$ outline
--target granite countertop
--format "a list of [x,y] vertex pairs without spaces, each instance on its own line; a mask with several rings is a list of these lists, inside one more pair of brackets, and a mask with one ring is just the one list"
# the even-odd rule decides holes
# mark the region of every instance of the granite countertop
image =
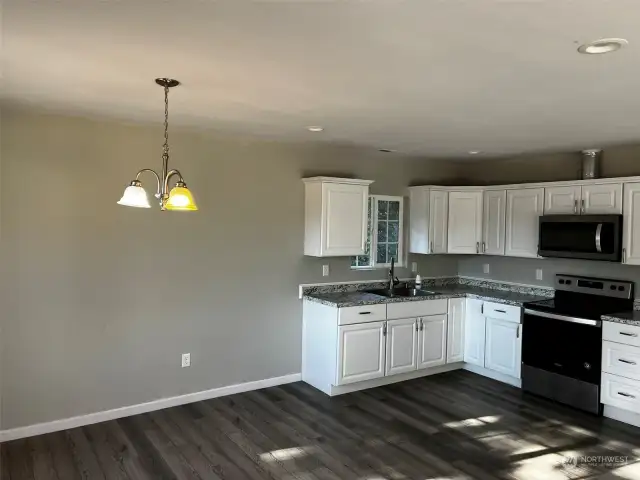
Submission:
[[361,291],[349,292],[341,292],[305,295],[304,299],[326,305],[340,308],[345,307],[380,304],[419,301],[466,297],[490,301],[498,303],[519,306],[526,302],[541,300],[548,297],[538,296],[517,292],[477,287],[466,285],[453,285],[455,286],[428,287],[423,290],[435,292],[431,295],[416,297],[400,297],[390,298]]
[[632,325],[636,326],[640,326],[640,311],[634,310],[631,311],[602,315],[600,320]]

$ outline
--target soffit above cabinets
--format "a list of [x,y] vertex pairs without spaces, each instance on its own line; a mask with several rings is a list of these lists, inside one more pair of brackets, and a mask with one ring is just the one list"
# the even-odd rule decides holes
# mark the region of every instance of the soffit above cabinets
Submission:
[[[640,128],[640,97],[637,93],[640,12],[636,0],[476,1],[456,2],[410,0],[402,2],[253,2],[191,1],[5,0],[3,4],[3,99],[67,112],[156,122],[160,108],[149,80],[161,75],[177,75],[184,84],[172,98],[175,125],[193,125],[228,132],[287,140],[336,143],[391,150],[399,154],[479,160],[495,156],[537,151],[565,151],[637,141]],[[619,51],[604,55],[580,55],[578,46],[605,36],[625,37],[630,43]],[[323,126],[321,132],[309,132],[308,126]]]

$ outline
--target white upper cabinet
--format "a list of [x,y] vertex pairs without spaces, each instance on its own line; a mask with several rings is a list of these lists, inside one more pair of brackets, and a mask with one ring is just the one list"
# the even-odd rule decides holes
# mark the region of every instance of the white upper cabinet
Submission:
[[506,207],[506,190],[486,190],[484,194],[483,223],[483,236],[481,253],[492,255],[505,255],[505,229]]
[[449,196],[448,237],[448,245],[447,252],[458,254],[479,254],[482,240],[482,225],[483,191],[450,191]]
[[429,227],[429,232],[430,242],[429,249],[430,253],[446,253],[448,246],[448,220],[449,192],[446,191],[430,190]]
[[305,185],[305,255],[320,257],[344,256],[364,255],[367,231],[367,216],[369,185],[374,182],[368,180],[346,179],[326,177],[303,178]]
[[622,202],[622,184],[595,184],[593,185],[586,185],[582,186],[581,210],[583,214],[622,214],[623,209]]
[[434,253],[447,253],[448,215],[448,192],[444,190],[433,190],[427,187],[409,187],[410,232],[409,251],[413,253],[429,254]]
[[581,201],[581,186],[561,186],[559,187],[555,187],[545,188],[544,214],[576,214],[580,213]]
[[537,257],[539,224],[539,216],[543,214],[544,188],[524,188],[520,189],[507,191],[505,248],[505,255],[517,257]]
[[544,214],[622,214],[622,184],[591,184],[593,185],[562,186],[545,188],[545,199]]
[[624,185],[624,207],[623,230],[623,243],[622,262],[627,264],[640,265],[640,183],[628,183]]

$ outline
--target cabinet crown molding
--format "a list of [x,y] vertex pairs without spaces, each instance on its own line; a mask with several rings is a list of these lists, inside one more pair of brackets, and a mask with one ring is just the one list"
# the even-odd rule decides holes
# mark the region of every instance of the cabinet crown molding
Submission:
[[365,185],[369,185],[375,182],[373,180],[355,179],[350,178],[330,177],[319,176],[315,177],[309,177],[301,179],[305,183],[339,183],[344,184]]

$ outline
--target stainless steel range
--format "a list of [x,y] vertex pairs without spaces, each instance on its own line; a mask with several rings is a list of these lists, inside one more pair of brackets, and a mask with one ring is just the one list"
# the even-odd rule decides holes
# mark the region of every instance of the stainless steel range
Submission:
[[555,298],[524,304],[522,360],[522,387],[524,391],[539,395],[597,414],[603,413],[600,398],[602,331],[601,314],[633,310],[634,287],[633,282],[557,274],[555,280]]

